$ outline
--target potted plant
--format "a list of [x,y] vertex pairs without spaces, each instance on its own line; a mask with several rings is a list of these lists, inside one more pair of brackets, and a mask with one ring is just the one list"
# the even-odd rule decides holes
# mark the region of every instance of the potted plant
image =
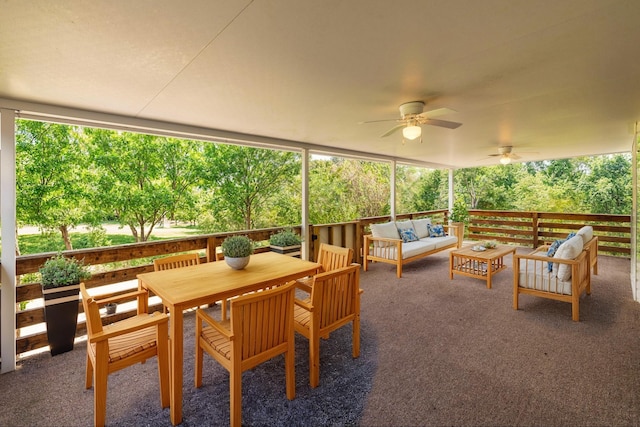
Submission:
[[272,235],[269,240],[271,250],[278,253],[300,258],[301,252],[301,247],[302,239],[300,235],[296,234],[291,228],[287,229],[284,229]]
[[460,226],[460,230],[462,230],[462,236],[464,236],[464,228],[469,219],[469,215],[467,207],[465,202],[463,198],[456,198],[454,201],[453,208],[449,216],[450,225],[455,225]]
[[45,319],[47,327],[47,334],[50,350],[52,356],[72,350],[76,331],[79,302],[78,298],[80,282],[91,277],[87,266],[81,261],[72,258],[68,258],[59,253],[46,261],[39,269],[41,276],[41,283],[45,304]]
[[221,246],[225,261],[231,268],[239,270],[244,268],[249,263],[250,257],[254,250],[252,241],[246,236],[237,235],[228,237],[223,241]]

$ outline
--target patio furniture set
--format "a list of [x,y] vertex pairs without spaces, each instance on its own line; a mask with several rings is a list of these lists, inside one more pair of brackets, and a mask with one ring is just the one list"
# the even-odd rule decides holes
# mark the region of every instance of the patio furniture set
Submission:
[[[138,315],[103,327],[99,312],[100,301],[90,296],[82,284],[82,297],[88,324],[86,388],[94,387],[94,425],[104,425],[106,417],[106,391],[107,377],[110,373],[157,355],[162,408],[170,407],[171,423],[176,425],[182,422],[183,354],[183,310],[196,308],[196,335],[195,388],[202,385],[203,356],[206,352],[230,372],[230,417],[232,426],[241,426],[242,372],[281,354],[285,355],[286,398],[295,399],[294,330],[309,339],[309,375],[311,388],[319,385],[319,337],[328,337],[329,333],[349,323],[353,325],[352,356],[357,359],[360,349],[359,319],[360,311],[359,264],[352,264],[352,251],[323,244],[320,249],[322,264],[270,252],[253,255],[248,266],[242,270],[233,270],[223,262],[198,263],[197,255],[179,255],[158,261],[153,272],[138,275],[139,285],[135,293],[138,298]],[[222,312],[218,321],[199,307],[230,300],[230,320]],[[147,314],[149,293],[159,296],[168,313]],[[296,298],[296,288],[310,293],[309,297],[303,300]],[[296,279],[309,278],[298,284]]]
[[442,226],[433,225],[429,219],[416,219],[399,222],[389,222],[381,224],[371,224],[371,235],[364,236],[364,271],[368,270],[368,262],[383,262],[397,265],[397,277],[401,278],[402,266],[407,263],[447,249],[454,249],[449,252],[449,276],[451,281],[457,274],[486,281],[487,288],[491,289],[493,276],[507,268],[504,257],[513,254],[513,309],[518,310],[519,294],[525,294],[567,302],[572,304],[572,319],[579,322],[579,300],[582,293],[591,294],[590,280],[592,272],[597,275],[598,239],[594,234],[592,226],[583,226],[575,233],[570,233],[566,239],[558,240],[551,245],[544,245],[527,254],[517,254],[515,246],[497,245],[486,247],[479,245],[462,247],[463,231],[456,227],[449,227],[449,235],[444,235]]

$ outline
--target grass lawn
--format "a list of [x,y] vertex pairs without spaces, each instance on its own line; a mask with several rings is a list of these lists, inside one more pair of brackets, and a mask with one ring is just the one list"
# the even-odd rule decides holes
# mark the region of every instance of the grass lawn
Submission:
[[[130,234],[126,228],[121,228],[113,224],[105,224],[102,230],[94,231],[74,232],[70,233],[70,238],[74,249],[83,249],[87,248],[120,245],[124,244],[135,243],[134,237]],[[29,234],[27,233],[23,234],[19,233],[18,240],[19,248],[22,255],[62,251],[66,249],[62,238],[60,232],[53,232],[35,233]],[[163,240],[197,234],[202,234],[201,230],[190,227],[165,227],[155,229],[149,239],[150,241],[159,240]]]

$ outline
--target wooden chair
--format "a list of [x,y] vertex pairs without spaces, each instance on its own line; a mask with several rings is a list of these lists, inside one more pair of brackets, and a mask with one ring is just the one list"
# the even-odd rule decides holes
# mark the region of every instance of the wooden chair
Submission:
[[[200,264],[200,256],[196,253],[189,253],[183,254],[169,256],[161,258],[154,259],[154,271],[161,271],[178,268],[181,268]],[[224,308],[226,312],[226,300],[223,304],[223,308]],[[168,311],[166,307],[163,307],[163,313]]]
[[309,377],[311,387],[317,387],[319,380],[320,352],[320,337],[329,338],[329,333],[352,322],[353,335],[352,342],[352,352],[353,358],[359,357],[360,349],[360,298],[359,279],[360,265],[355,263],[350,266],[313,276],[310,299],[303,300],[295,299],[294,316],[294,329],[309,340]]
[[196,253],[190,253],[186,254],[182,254],[155,259],[154,260],[154,271],[159,271],[196,265],[200,264],[200,256]]
[[231,300],[230,321],[216,321],[203,310],[197,310],[196,317],[195,387],[201,387],[202,381],[203,349],[230,372],[230,414],[231,426],[241,427],[242,410],[241,406],[242,398],[242,372],[252,368],[280,354],[285,354],[286,395],[289,400],[295,399],[295,370],[294,347],[293,308],[295,282],[293,281],[275,288],[240,296]]
[[[321,243],[319,249],[317,262],[323,266],[319,272],[320,273],[332,271],[340,268],[347,267],[353,262],[353,249],[347,248]],[[311,294],[311,288],[313,281],[313,277],[307,277],[296,280],[298,288],[302,289]]]
[[[140,362],[144,362],[151,357],[157,356],[160,388],[160,397],[162,409],[170,406],[169,374],[168,315],[157,312],[150,314],[139,314],[135,316],[103,327],[99,311],[99,305],[107,303],[110,299],[96,300],[88,294],[85,284],[81,282],[80,286],[87,327],[87,354],[86,381],[85,385],[88,390],[94,384],[94,425],[99,426],[105,425],[106,411],[107,383],[108,375],[121,369]],[[147,298],[147,292],[141,290],[118,296],[118,298],[135,295],[139,298]]]

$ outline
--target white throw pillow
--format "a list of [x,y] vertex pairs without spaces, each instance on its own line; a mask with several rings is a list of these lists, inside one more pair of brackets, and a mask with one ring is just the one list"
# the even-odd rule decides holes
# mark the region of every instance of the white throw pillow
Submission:
[[592,226],[584,226],[576,233],[577,235],[582,237],[583,243],[583,245],[586,245],[593,237],[593,230]]
[[373,237],[400,239],[400,237],[395,222],[387,222],[389,223],[375,224],[371,224],[370,227]]
[[[583,249],[583,241],[581,236],[576,235],[560,245],[553,258],[562,259],[574,259],[579,256]],[[558,279],[562,281],[569,281],[571,277],[571,266],[564,264],[554,264],[554,271],[556,271]]]
[[430,231],[429,227],[431,224],[431,218],[425,218],[423,219],[416,219],[412,220],[413,226],[416,233],[420,239],[425,238],[430,236]]

